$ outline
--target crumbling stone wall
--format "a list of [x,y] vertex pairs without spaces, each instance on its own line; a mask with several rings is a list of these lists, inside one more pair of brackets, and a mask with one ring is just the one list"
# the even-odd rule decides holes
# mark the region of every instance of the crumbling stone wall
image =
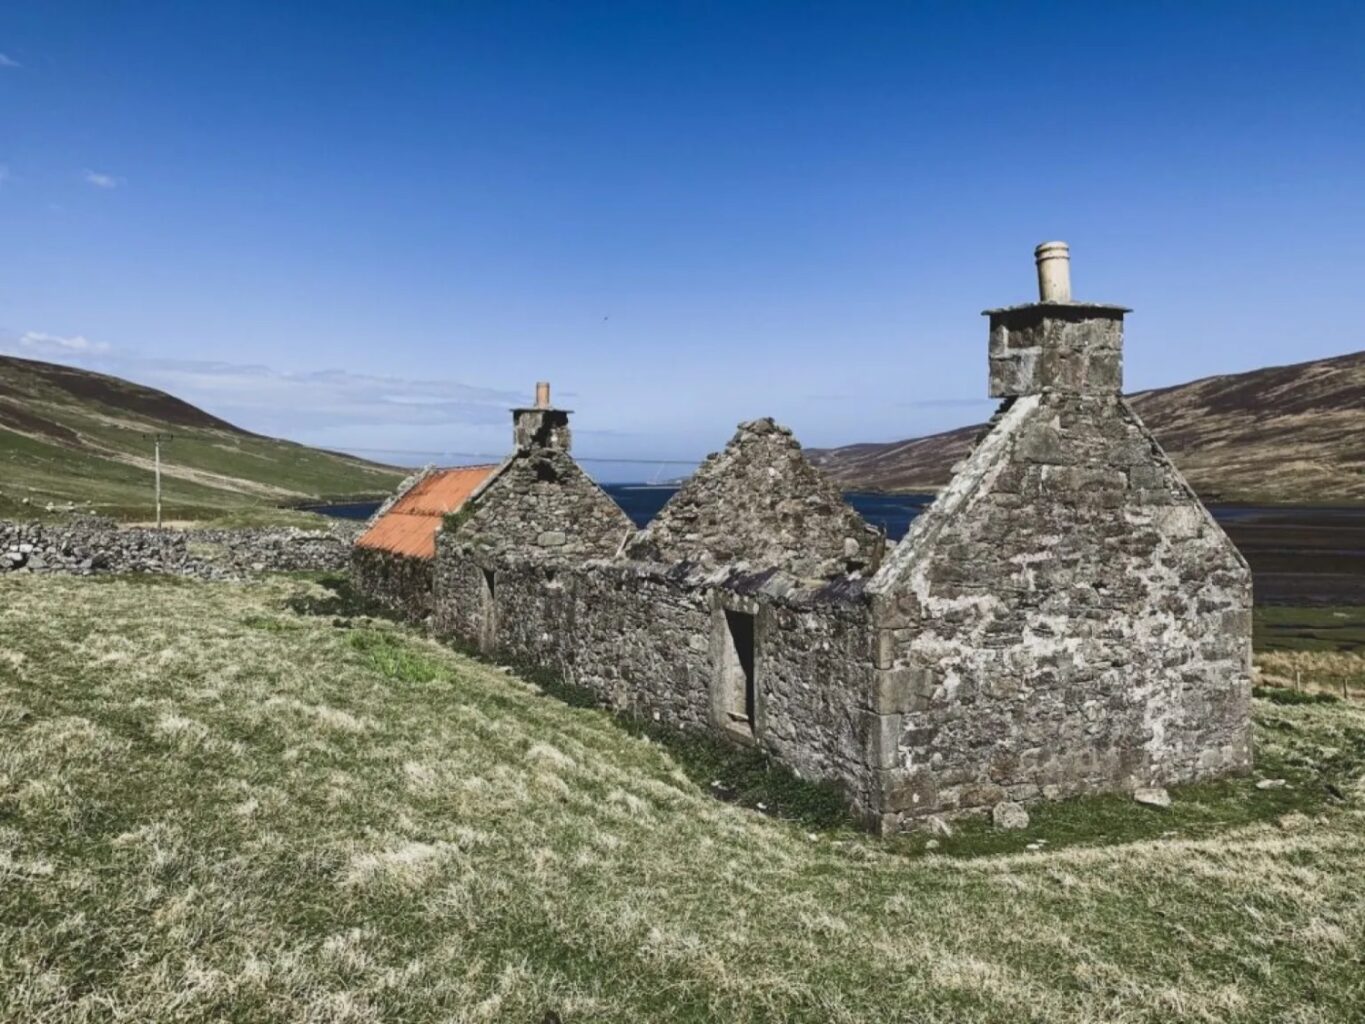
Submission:
[[326,529],[266,528],[183,530],[121,527],[113,521],[96,517],[84,517],[66,523],[0,522],[0,572],[60,573],[78,575],[105,573],[157,573],[209,579],[232,579],[263,571],[336,571],[345,569],[355,528],[339,521]]
[[888,826],[926,814],[989,806],[1001,799],[1024,800],[1186,781],[1245,770],[1251,759],[1249,715],[1251,583],[1249,569],[1125,402],[1116,395],[1047,391],[1010,398],[949,489],[919,518],[870,586],[874,598],[882,701],[877,762],[881,772],[881,804]]
[[[838,781],[860,807],[873,798],[877,778],[867,764],[868,729],[873,725],[876,671],[869,642],[871,607],[862,589],[866,578],[847,569],[866,567],[881,555],[882,534],[869,528],[829,482],[809,466],[789,431],[766,420],[744,425],[723,455],[715,457],[666,512],[656,541],[637,546],[628,519],[573,463],[552,432],[533,435],[501,470],[438,535],[434,582],[438,629],[494,656],[547,669],[593,692],[605,705],[684,729],[718,729],[740,742],[761,745],[804,775]],[[724,646],[736,647],[727,612],[751,621],[752,671],[741,695],[724,691]],[[735,551],[719,539],[742,537],[747,561],[718,565],[716,555]],[[696,558],[647,559],[659,544],[676,554],[683,545]],[[698,546],[681,524],[700,520],[708,541]],[[748,703],[738,722],[725,703],[739,697]]]
[[846,572],[874,571],[883,554],[884,539],[880,531],[871,528],[845,500],[835,483],[808,462],[790,430],[766,418],[743,423],[724,451],[710,455],[657,516],[627,547],[630,558],[665,563],[688,561],[712,567],[742,563],[752,570],[779,569],[800,578],[829,579]]

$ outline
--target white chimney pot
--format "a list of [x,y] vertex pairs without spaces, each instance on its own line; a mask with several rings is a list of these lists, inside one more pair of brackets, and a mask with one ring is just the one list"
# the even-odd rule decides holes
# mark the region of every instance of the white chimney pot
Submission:
[[1035,259],[1038,276],[1040,303],[1066,303],[1071,301],[1069,247],[1066,242],[1055,241],[1039,244],[1035,250]]

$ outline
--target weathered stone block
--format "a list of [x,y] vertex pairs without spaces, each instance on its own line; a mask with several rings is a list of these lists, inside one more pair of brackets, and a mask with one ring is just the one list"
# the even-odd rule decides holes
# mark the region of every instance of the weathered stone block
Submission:
[[940,806],[937,781],[933,773],[924,769],[906,771],[898,769],[881,771],[878,776],[880,801],[883,811],[897,813],[926,814]]

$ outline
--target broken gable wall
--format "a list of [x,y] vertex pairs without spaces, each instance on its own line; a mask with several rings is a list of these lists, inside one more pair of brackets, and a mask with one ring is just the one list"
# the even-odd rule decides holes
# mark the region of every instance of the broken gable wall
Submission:
[[1250,574],[1243,560],[1179,476],[1135,414],[1118,395],[1046,391],[1009,399],[951,487],[919,518],[874,582],[882,697],[881,804],[890,825],[903,817],[989,806],[1002,798],[1020,800],[1179,782],[1244,770],[1250,765]]
[[743,423],[722,452],[710,455],[647,527],[630,544],[627,554],[636,559],[665,563],[690,561],[713,567],[743,563],[754,569],[778,568],[800,578],[829,578],[850,570],[876,570],[885,544],[881,532],[869,526],[845,500],[835,483],[809,463],[790,430],[766,418]]

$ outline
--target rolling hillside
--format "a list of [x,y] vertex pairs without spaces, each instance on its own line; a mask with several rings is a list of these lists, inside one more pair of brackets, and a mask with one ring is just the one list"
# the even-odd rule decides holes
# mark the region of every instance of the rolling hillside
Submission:
[[[1356,504],[1365,502],[1365,351],[1349,355],[1205,379],[1130,396],[1134,406],[1204,500],[1302,504]],[[948,482],[952,466],[966,455],[983,426],[977,425],[923,438],[880,444],[859,444],[807,453],[845,488],[893,491],[932,491]]]
[[151,515],[153,488],[151,433],[173,434],[173,440],[163,448],[163,507],[168,518],[199,518],[238,510],[388,492],[403,477],[399,470],[351,457],[249,433],[163,392],[114,377],[56,364],[0,356],[0,516],[30,515],[50,504],[74,503],[119,518],[146,518]]

